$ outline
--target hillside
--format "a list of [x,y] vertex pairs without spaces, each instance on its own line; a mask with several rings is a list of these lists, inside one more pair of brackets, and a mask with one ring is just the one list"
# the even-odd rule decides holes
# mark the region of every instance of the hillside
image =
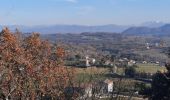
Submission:
[[[23,32],[25,33],[38,32],[45,34],[61,33],[75,33],[90,32],[113,32],[120,33],[124,31],[125,30],[131,26],[124,26],[111,24],[109,25],[101,25],[95,26],[79,25],[44,25],[34,26],[30,26],[14,25],[8,25],[6,26],[10,28],[9,29],[13,31],[13,29],[14,31],[16,27],[17,28]],[[0,26],[0,31],[3,27],[5,26]]]
[[122,34],[136,35],[143,35],[147,34],[158,35],[163,35],[161,36],[165,35],[169,35],[170,33],[170,24],[166,24],[166,25],[156,28],[142,27],[132,27],[128,29],[121,33],[124,33]]
[[[119,54],[117,53],[121,54],[119,56],[133,59],[141,61],[141,60],[146,59],[149,61],[152,60],[158,60],[158,57],[160,61],[167,59],[167,58],[163,52],[163,49],[169,46],[170,45],[168,41],[170,40],[169,37],[161,37],[147,35],[143,36],[121,35],[123,34],[114,33],[99,32],[95,33],[91,33],[71,34],[45,34],[41,35],[41,38],[50,40],[50,41],[54,42],[58,42],[65,46],[67,51],[71,52],[71,56],[70,57],[80,53],[81,57],[85,57],[85,55],[90,55],[96,58],[99,58],[103,56],[113,56]],[[158,44],[162,41],[164,41],[164,48],[160,47],[156,47],[155,45],[156,43]],[[146,49],[146,43],[149,43],[151,47],[151,49]]]

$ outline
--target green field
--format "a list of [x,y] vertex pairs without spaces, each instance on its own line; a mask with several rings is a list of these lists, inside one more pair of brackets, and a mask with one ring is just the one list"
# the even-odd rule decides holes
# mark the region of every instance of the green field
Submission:
[[[90,67],[88,68],[76,68],[76,80],[78,80],[82,82],[84,81],[93,80],[103,80],[107,78],[111,78],[105,75],[108,74],[109,74],[109,69],[107,68],[102,68]],[[141,72],[151,73],[153,74],[157,72],[158,71],[166,71],[166,68],[165,67],[161,67],[158,65],[150,63],[146,64],[140,64],[142,63],[136,65],[139,66],[136,69],[136,71],[140,73]],[[124,68],[118,68],[118,69],[117,73],[121,75],[124,73]]]
[[158,66],[160,65],[154,64],[148,63],[150,64],[137,64],[138,68],[136,68],[137,72],[141,72],[152,73],[154,74],[155,73],[158,71],[166,71],[166,69],[167,68],[163,67]]

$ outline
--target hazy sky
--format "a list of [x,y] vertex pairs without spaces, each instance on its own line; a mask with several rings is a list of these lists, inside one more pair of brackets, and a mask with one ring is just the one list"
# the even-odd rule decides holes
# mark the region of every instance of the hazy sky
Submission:
[[62,24],[72,24],[93,25],[114,24],[124,25],[133,24],[138,24],[143,22],[152,21],[157,21],[170,22],[170,0],[1,0],[0,3],[0,24],[10,24],[31,25],[41,25]]

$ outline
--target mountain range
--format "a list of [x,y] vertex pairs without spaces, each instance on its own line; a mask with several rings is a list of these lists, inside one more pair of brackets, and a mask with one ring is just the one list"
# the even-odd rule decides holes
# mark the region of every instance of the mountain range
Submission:
[[[110,25],[105,25],[97,26],[93,26],[77,25],[56,25],[42,26],[44,25],[36,26],[31,26],[15,25],[8,25],[6,26],[10,28],[9,29],[13,31],[17,28],[21,31],[25,33],[38,32],[43,34],[47,34],[62,33],[75,33],[90,32],[111,32],[120,33],[129,28],[131,26],[116,25],[112,25],[112,24]],[[2,27],[4,26],[0,26],[0,29],[4,28]]]
[[155,28],[145,27],[133,27],[129,28],[121,33],[124,33],[122,34],[136,35],[144,35],[148,34],[157,35],[170,35],[170,24],[166,24],[160,27]]
[[166,24],[166,23],[159,21],[148,21],[150,22],[145,22],[139,25],[140,26],[151,28],[157,28],[162,26]]
[[[163,22],[156,21],[152,21],[150,22],[146,22],[139,25],[118,25],[112,24],[96,26],[78,25],[45,25],[33,26],[15,25],[7,25],[8,28],[12,31],[14,31],[17,27],[21,32],[25,33],[38,32],[44,34],[48,34],[63,33],[77,33],[75,34],[86,32],[91,32],[89,33],[98,32],[104,32],[115,33],[132,34],[140,35],[141,34],[169,34],[170,32],[170,24],[163,23]],[[0,25],[0,29],[1,29],[5,26]]]

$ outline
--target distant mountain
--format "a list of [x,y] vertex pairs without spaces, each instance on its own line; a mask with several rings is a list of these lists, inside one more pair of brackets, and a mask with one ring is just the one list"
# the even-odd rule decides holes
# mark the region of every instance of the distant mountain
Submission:
[[162,26],[166,24],[164,22],[156,21],[151,21],[149,22],[145,22],[140,25],[140,26],[152,28],[157,28]]
[[121,33],[125,34],[140,35],[150,34],[159,35],[170,35],[170,24],[165,24],[167,25],[164,25],[160,27],[156,28],[142,27],[132,27],[128,29]]
[[1,31],[4,27],[8,27],[11,31],[15,31],[17,27],[19,30],[24,30],[28,28],[28,26],[20,25],[0,25],[0,29]]
[[132,27],[128,29],[121,33],[128,34],[148,34],[152,33],[152,29],[147,27]]
[[[125,30],[131,26],[112,25],[108,25],[94,26],[77,25],[56,25],[42,26],[44,25],[40,26],[31,26],[33,27],[27,26],[14,25],[10,26],[11,25],[7,26],[12,30],[16,30],[14,29],[17,28],[23,32],[27,33],[32,32],[39,32],[45,34],[60,33],[75,33],[90,32],[113,32],[120,33],[124,31]],[[2,28],[2,26],[0,26],[1,30]]]
[[[64,33],[82,33],[87,32],[91,33],[100,32],[120,33],[133,34],[165,34],[169,34],[170,32],[170,24],[166,24],[162,22],[156,21],[152,21],[150,22],[146,22],[138,26],[126,25],[128,26],[122,25],[117,25],[111,24],[107,25],[95,26],[77,25],[52,25],[44,26],[46,25],[33,26],[15,25],[8,25],[7,28],[8,26],[10,30],[13,31],[17,28],[21,31],[25,33],[38,32],[43,34],[47,34]],[[5,26],[0,26],[0,31],[3,27]]]

